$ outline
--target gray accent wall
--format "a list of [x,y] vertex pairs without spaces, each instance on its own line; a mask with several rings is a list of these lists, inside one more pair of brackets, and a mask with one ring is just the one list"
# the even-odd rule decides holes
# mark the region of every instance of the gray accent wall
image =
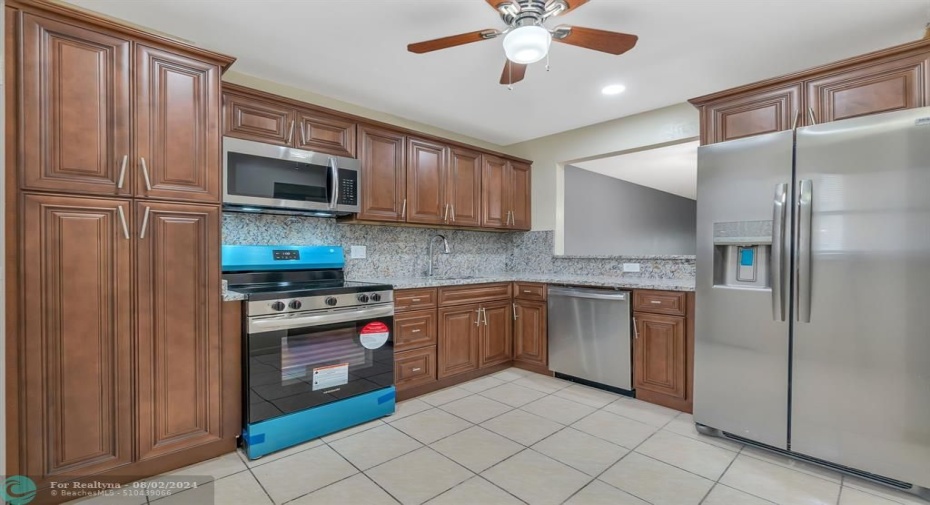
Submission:
[[696,246],[696,201],[568,165],[565,169],[564,222],[564,255],[694,255]]

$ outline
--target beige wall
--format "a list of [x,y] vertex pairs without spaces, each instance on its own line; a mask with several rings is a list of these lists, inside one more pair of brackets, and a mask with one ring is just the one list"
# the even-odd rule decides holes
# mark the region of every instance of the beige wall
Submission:
[[699,115],[696,109],[687,103],[675,105],[516,144],[507,147],[511,154],[529,159],[534,161],[532,177],[533,230],[555,230],[556,254],[563,252],[564,201],[564,166],[572,163],[638,149],[647,146],[675,143],[699,136]]

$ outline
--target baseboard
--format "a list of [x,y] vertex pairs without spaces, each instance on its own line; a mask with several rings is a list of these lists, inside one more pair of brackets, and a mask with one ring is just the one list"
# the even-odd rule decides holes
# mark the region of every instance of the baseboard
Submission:
[[692,401],[671,396],[642,389],[635,389],[635,398],[643,401],[663,406],[691,414],[693,409]]

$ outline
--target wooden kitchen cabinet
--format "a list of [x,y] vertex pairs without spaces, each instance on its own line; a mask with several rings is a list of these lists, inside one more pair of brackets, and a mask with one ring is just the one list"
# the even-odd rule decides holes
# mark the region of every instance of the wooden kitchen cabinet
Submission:
[[744,96],[742,95],[711,103],[704,106],[706,110],[701,127],[706,136],[705,144],[726,141],[756,135],[792,129],[802,110],[802,87],[798,83]]
[[681,399],[685,399],[686,387],[685,324],[685,317],[643,313],[635,313],[634,320],[635,327],[634,348],[634,387],[637,391],[647,390]]
[[539,301],[516,299],[513,304],[514,315],[513,330],[514,353],[513,357],[514,361],[536,366],[545,369],[548,365],[547,334],[547,304],[543,301]]
[[436,359],[436,346],[435,345],[395,353],[395,387],[399,392],[413,387],[435,382],[437,378]]
[[357,126],[355,122],[347,119],[306,109],[298,109],[296,113],[296,124],[294,136],[295,146],[299,149],[325,153],[337,156],[356,158],[356,134]]
[[360,194],[361,209],[357,216],[358,220],[375,221],[401,222],[405,221],[407,211],[406,154],[406,136],[392,131],[365,125],[360,125],[358,130],[359,134],[359,157],[361,169]]
[[480,368],[479,354],[481,331],[481,313],[479,304],[473,304],[449,307],[440,307],[438,314],[439,323],[438,362],[437,376],[439,379]]
[[406,222],[424,224],[447,224],[449,217],[449,208],[446,198],[448,148],[442,144],[413,137],[407,137],[406,187],[407,209]]
[[450,157],[446,188],[446,200],[450,205],[451,224],[458,226],[477,227],[481,225],[481,188],[482,156],[480,152],[462,148],[452,147]]
[[481,226],[487,228],[506,228],[509,224],[510,209],[507,195],[509,191],[510,181],[508,164],[506,160],[495,156],[483,155],[481,182],[482,186],[481,209]]
[[511,214],[510,229],[530,231],[531,227],[531,166],[528,164],[514,161],[510,161],[510,176],[509,199]]
[[224,119],[223,135],[263,143],[285,146],[290,145],[293,139],[295,118],[295,109],[276,102],[236,93],[224,92],[223,97]]
[[495,302],[484,303],[481,307],[483,324],[479,326],[480,334],[480,352],[479,367],[483,368],[511,361],[513,356],[513,306],[509,299]]
[[394,320],[394,351],[402,351],[430,345],[435,346],[438,334],[436,309],[397,313]]

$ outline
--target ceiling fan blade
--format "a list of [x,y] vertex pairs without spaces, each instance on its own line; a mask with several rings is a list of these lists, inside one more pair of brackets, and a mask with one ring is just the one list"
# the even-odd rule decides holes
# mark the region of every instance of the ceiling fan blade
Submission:
[[523,64],[515,63],[509,60],[506,60],[501,77],[500,84],[509,85],[523,80],[525,76],[527,65]]
[[485,0],[490,6],[496,10],[499,10],[500,5],[509,4],[513,4],[512,0]]
[[489,39],[500,35],[500,31],[491,29],[477,31],[410,44],[407,47],[408,51],[419,54]]
[[[568,6],[564,9],[557,15],[563,15],[587,3],[590,0],[562,0]],[[488,0],[490,4],[494,0]]]
[[[607,31],[597,29],[578,27],[560,27],[555,30],[554,41],[617,55],[623,54],[634,47],[638,39],[636,35]],[[563,36],[559,35],[568,32]]]

